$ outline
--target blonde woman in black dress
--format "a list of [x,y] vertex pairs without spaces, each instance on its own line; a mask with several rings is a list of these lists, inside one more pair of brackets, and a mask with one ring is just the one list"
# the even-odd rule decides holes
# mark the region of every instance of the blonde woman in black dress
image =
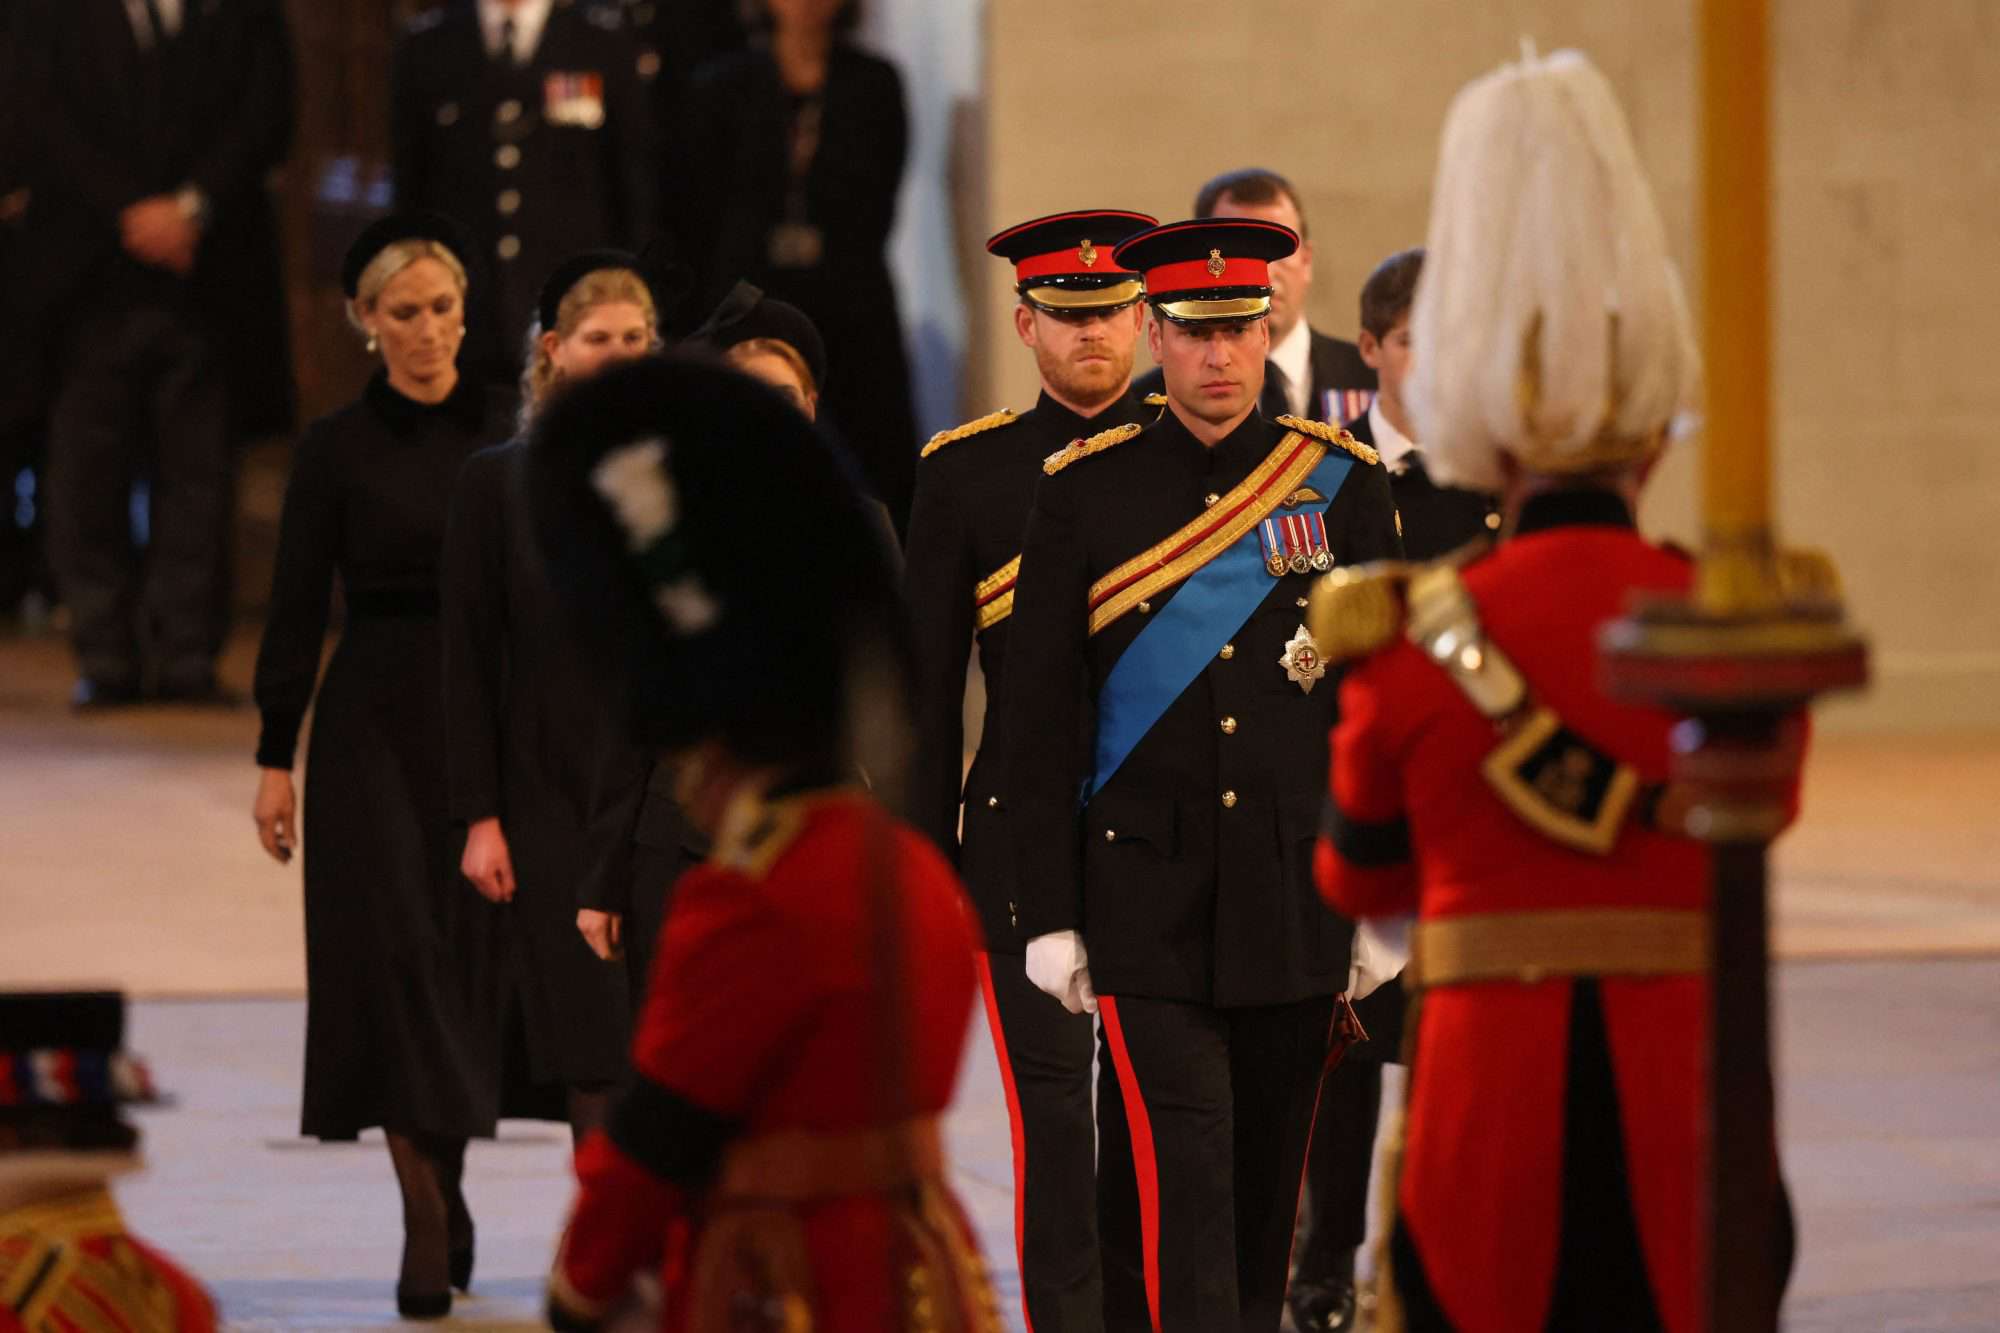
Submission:
[[553,395],[611,365],[649,353],[658,341],[653,295],[633,255],[591,250],[559,263],[540,295],[523,378],[522,437],[471,457],[453,489],[443,566],[444,682],[451,818],[467,830],[460,866],[464,879],[504,912],[508,945],[502,1004],[508,1082],[570,1123],[578,1141],[601,1121],[612,1089],[625,1073],[630,1032],[628,987],[621,952],[624,914],[595,896],[604,829],[591,821],[593,787],[607,751],[630,749],[610,724],[611,711],[576,658],[572,634],[552,599],[534,547],[521,491],[527,425]]
[[[500,1104],[498,1039],[493,1003],[504,943],[496,910],[464,887],[447,812],[439,638],[439,569],[451,483],[469,456],[509,434],[511,413],[457,371],[467,285],[463,243],[451,223],[434,215],[395,215],[370,227],[349,252],[342,271],[352,317],[384,364],[356,401],[311,425],[299,443],[283,511],[270,609],[256,669],[255,696],[263,716],[254,817],[264,849],[283,864],[303,840],[309,999],[301,1132],[325,1140],[354,1140],[365,1128],[383,1128],[402,1195],[405,1240],[396,1301],[404,1316],[441,1318],[472,1269],[472,1224],[460,1187],[467,1138],[493,1134]],[[314,708],[302,830],[292,778],[296,740],[308,705]],[[322,681],[318,670],[336,578],[345,593],[346,625]]]

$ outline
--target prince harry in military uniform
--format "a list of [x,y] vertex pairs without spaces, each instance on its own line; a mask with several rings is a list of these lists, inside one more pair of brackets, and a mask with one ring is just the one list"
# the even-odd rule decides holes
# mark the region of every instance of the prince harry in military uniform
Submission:
[[1029,978],[1077,1012],[1099,1007],[1131,1133],[1141,1208],[1144,1280],[1154,1329],[1276,1328],[1314,1101],[1349,964],[1349,929],[1316,902],[1310,866],[1336,688],[1302,620],[1313,573],[1401,553],[1387,481],[1373,453],[1328,423],[1259,414],[1271,292],[1268,267],[1299,244],[1291,229],[1259,219],[1205,219],[1156,227],[1119,245],[1113,261],[1146,275],[1152,352],[1163,367],[1167,409],[1153,426],[1126,425],[1076,442],[1046,462],[1025,539],[1015,598],[1005,718],[1021,935]]
[[917,746],[910,787],[913,821],[953,857],[981,915],[986,952],[981,955],[982,993],[1007,1096],[1015,1153],[1016,1235],[1026,1324],[1038,1333],[1092,1333],[1105,1327],[1106,1285],[1113,1287],[1110,1305],[1143,1314],[1130,1162],[1121,1106],[1103,1102],[1093,1120],[1091,1077],[1095,1023],[1034,987],[1022,968],[1010,795],[996,744],[982,746],[967,777],[963,764],[963,712],[968,654],[976,640],[990,720],[999,716],[1021,537],[1044,460],[1080,437],[1158,416],[1130,387],[1135,351],[1143,323],[1141,276],[1113,262],[1115,243],[1157,224],[1149,215],[1119,210],[1080,210],[1030,220],[993,235],[986,248],[1016,267],[1015,332],[1034,356],[1043,388],[1031,410],[994,412],[934,437],[921,451],[907,548],[906,583],[918,669]]

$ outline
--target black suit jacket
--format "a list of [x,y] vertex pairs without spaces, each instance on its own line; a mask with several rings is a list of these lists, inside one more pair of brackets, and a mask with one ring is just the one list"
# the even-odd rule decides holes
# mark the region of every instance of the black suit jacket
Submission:
[[[1309,328],[1311,382],[1305,416],[1338,424],[1364,412],[1377,384],[1376,372],[1362,360],[1357,345]],[[1134,390],[1142,395],[1164,392],[1163,372],[1156,366],[1135,380]]]
[[[1407,559],[1424,560],[1436,559],[1476,539],[1495,536],[1502,522],[1497,498],[1481,492],[1437,485],[1428,475],[1419,452],[1389,469],[1390,487],[1397,509],[1402,539]],[[1346,425],[1350,433],[1359,441],[1374,446],[1375,440],[1367,412]]]
[[[1170,587],[1094,634],[1088,633],[1088,589],[1113,568],[1166,540],[1266,459],[1286,432],[1254,413],[1226,439],[1204,448],[1169,411],[1133,439],[1071,464],[1040,484],[1026,535],[1009,652],[1003,721],[1023,939],[1066,928],[1082,930],[1097,991],[1224,1006],[1279,1004],[1339,992],[1346,984],[1351,928],[1322,907],[1313,882],[1312,863],[1339,683],[1332,671],[1304,690],[1280,662],[1301,625],[1312,574],[1277,575],[1230,641],[1166,709],[1104,786],[1079,810],[1078,798],[1088,774],[1096,722],[1092,706],[1121,655],[1187,585]],[[1381,467],[1356,460],[1333,498],[1324,523],[1336,561],[1351,564],[1400,555],[1387,481]]]
[[[1072,441],[1129,422],[1153,420],[1159,414],[1129,391],[1094,417],[1083,419],[1043,393],[1033,408],[1009,422],[943,445],[919,461],[906,551],[905,582],[916,668],[916,744],[909,784],[909,818],[955,861],[979,910],[988,950],[1004,953],[1020,952],[1009,811],[998,723],[1006,686],[1003,669],[1012,620],[1010,614],[978,628],[977,586],[1017,559],[1043,460]],[[968,656],[976,638],[986,690],[986,727],[969,775],[963,768],[963,710]],[[997,591],[991,603],[997,616],[1006,593]],[[961,844],[960,796],[966,801]]]
[[490,373],[505,374],[517,366],[541,285],[558,262],[579,249],[610,246],[638,249],[658,227],[656,118],[621,7],[606,0],[556,0],[531,60],[518,68],[488,57],[474,0],[457,0],[412,22],[396,49],[391,80],[391,139],[398,206],[441,211],[465,225],[477,242],[471,357]]
[[[25,238],[23,272],[44,287],[48,307],[95,311],[114,303],[163,305],[190,310],[214,332],[227,370],[235,428],[250,434],[286,429],[293,423],[293,393],[278,236],[266,178],[290,150],[294,125],[293,56],[281,0],[186,0],[180,34],[151,52],[142,49],[122,0],[27,0],[20,23],[28,68],[20,86],[31,109],[35,191]],[[189,183],[203,191],[211,208],[192,273],[186,280],[134,260],[123,250],[118,222],[123,208],[143,198],[173,191]]]

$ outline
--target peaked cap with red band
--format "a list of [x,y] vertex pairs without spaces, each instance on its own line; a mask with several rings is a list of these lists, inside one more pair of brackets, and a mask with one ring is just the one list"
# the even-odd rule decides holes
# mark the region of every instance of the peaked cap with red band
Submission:
[[1253,319],[1268,315],[1271,292],[1268,265],[1293,254],[1299,246],[1298,234],[1279,224],[1253,218],[1203,218],[1160,225],[1127,239],[1113,252],[1116,263],[1143,272],[1149,301],[1161,316],[1179,322]]
[[1115,262],[1114,251],[1120,242],[1158,224],[1150,215],[1122,210],[1079,210],[1044,216],[1004,230],[989,238],[987,250],[1015,264],[1018,294],[1030,303],[1054,311],[1118,307],[1131,304],[1145,295],[1139,274]]

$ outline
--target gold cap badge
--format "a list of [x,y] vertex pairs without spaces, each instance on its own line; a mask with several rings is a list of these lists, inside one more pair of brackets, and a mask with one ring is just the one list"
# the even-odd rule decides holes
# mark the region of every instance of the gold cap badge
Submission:
[[1091,241],[1087,238],[1082,241],[1078,251],[1079,261],[1087,268],[1093,268],[1098,258],[1098,252]]
[[1219,248],[1211,248],[1207,264],[1207,270],[1212,277],[1221,277],[1224,273],[1227,266]]

